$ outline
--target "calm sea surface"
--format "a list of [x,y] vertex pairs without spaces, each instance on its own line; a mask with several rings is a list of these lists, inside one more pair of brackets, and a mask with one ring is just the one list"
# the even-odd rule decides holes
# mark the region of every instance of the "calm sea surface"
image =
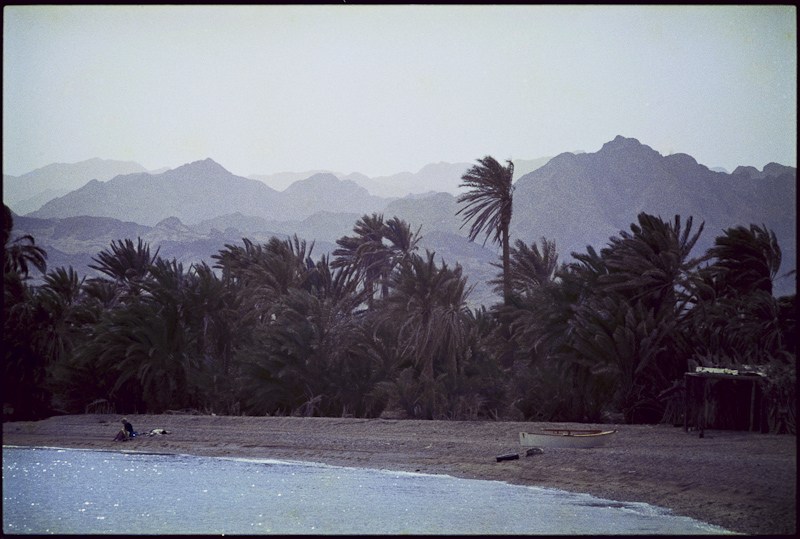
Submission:
[[720,528],[685,517],[672,516],[668,510],[641,503],[616,502],[557,490],[513,485],[494,481],[459,479],[448,476],[358,469],[282,461],[43,448],[2,447],[3,532],[17,534],[395,534],[693,534],[727,533]]

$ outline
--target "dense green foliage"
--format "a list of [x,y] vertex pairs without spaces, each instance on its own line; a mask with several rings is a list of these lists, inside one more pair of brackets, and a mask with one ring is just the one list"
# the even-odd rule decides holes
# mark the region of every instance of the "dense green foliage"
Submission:
[[[417,253],[418,233],[405,221],[366,214],[354,225],[354,236],[342,237],[332,255],[315,257],[312,246],[296,237],[262,244],[225,245],[209,267],[205,262],[188,267],[163,259],[141,240],[119,239],[93,258],[101,277],[81,279],[71,267],[46,271],[46,254],[31,237],[11,238],[11,213],[4,208],[4,417],[36,418],[55,413],[104,411],[150,413],[187,409],[210,413],[377,417],[386,412],[414,418],[490,419],[652,422],[675,419],[674,395],[686,371],[696,366],[762,366],[770,375],[765,388],[773,431],[796,432],[796,296],[774,299],[771,287],[780,267],[780,251],[773,233],[756,225],[727,229],[704,256],[692,258],[692,249],[703,229],[676,216],[671,222],[645,213],[598,252],[573,253],[574,262],[559,265],[555,244],[543,238],[540,244],[516,241],[496,282],[500,301],[488,309],[468,309],[469,284],[459,265],[450,266],[430,252]],[[46,274],[41,287],[28,284],[31,266]],[[484,215],[489,231],[502,241],[503,231],[490,222],[497,211]]]

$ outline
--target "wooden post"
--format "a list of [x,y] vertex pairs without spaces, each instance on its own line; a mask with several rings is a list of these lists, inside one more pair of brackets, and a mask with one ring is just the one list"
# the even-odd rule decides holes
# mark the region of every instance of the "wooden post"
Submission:
[[756,390],[756,385],[757,377],[752,380],[753,384],[751,394],[750,420],[750,430],[752,433],[754,426],[754,414],[755,410]]
[[703,410],[702,425],[700,429],[699,437],[702,438],[704,437],[704,431],[707,425],[708,417],[708,381],[706,377],[702,377],[703,393]]
[[684,375],[685,380],[684,405],[684,428],[685,432],[688,432],[688,425],[689,409],[688,405],[689,399],[689,393],[691,377],[686,374]]

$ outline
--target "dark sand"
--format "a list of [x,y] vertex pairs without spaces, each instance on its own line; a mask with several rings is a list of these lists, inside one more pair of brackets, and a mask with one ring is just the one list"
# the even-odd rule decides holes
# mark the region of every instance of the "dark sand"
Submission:
[[[249,417],[190,415],[137,415],[127,416],[137,431],[165,428],[170,434],[154,437],[138,437],[126,442],[111,441],[120,428],[120,415],[74,415],[55,417],[36,422],[12,422],[3,424],[3,445],[34,446],[193,454],[208,456],[231,456],[309,461],[345,466],[445,474],[461,477],[556,488],[619,501],[637,501],[672,509],[675,515],[687,516],[745,534],[794,534],[796,530],[796,436],[708,430],[701,439],[697,433],[666,425],[591,425],[474,421],[435,421],[335,418]],[[521,451],[518,432],[570,425],[574,428],[618,429],[605,446],[591,449],[545,449],[544,453],[497,463],[495,456]]]

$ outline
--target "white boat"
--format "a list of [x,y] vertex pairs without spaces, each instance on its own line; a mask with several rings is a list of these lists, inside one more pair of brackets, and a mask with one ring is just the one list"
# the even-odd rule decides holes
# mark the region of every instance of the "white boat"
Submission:
[[520,432],[520,444],[524,447],[571,448],[588,448],[600,446],[604,444],[616,430],[605,431],[599,430],[561,429],[542,429],[536,433],[532,433]]

